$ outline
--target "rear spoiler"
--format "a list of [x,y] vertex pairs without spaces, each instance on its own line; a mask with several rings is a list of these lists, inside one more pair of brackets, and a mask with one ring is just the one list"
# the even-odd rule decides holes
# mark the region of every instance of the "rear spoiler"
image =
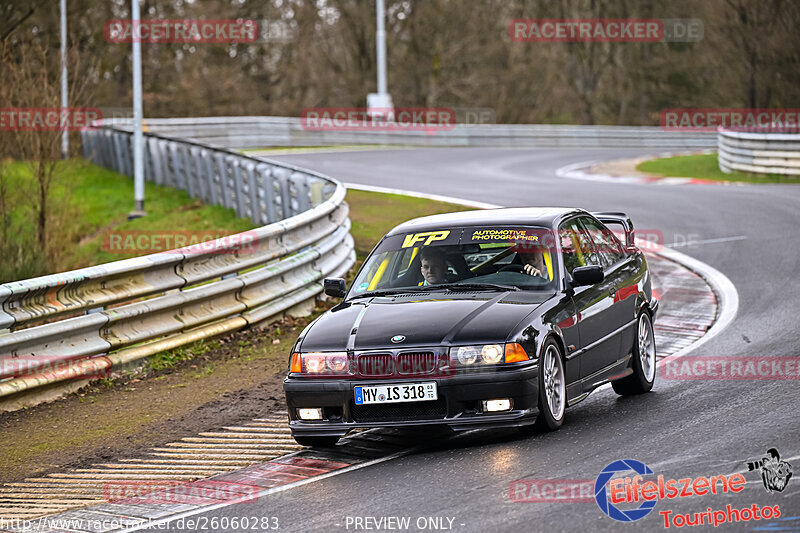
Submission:
[[627,248],[635,248],[635,243],[634,226],[629,216],[623,212],[593,212],[592,215],[605,225],[620,225],[623,227],[625,235],[625,243]]

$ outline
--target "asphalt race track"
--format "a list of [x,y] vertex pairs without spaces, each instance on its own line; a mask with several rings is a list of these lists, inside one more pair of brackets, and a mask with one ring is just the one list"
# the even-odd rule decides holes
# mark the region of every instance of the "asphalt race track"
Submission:
[[[796,470],[800,464],[800,421],[797,380],[658,380],[651,394],[622,400],[610,390],[600,390],[569,411],[560,431],[520,439],[508,431],[477,431],[446,440],[422,436],[413,452],[267,496],[255,502],[218,508],[195,517],[276,517],[281,531],[449,530],[460,531],[571,531],[664,530],[663,510],[677,514],[780,505],[781,518],[722,524],[717,530],[800,531],[800,479],[791,479],[784,492],[767,492],[757,472],[748,472],[745,461],[775,447]],[[538,205],[577,206],[592,210],[625,210],[639,229],[663,231],[665,243],[723,272],[737,287],[740,302],[737,317],[723,332],[687,356],[797,356],[800,352],[798,253],[800,246],[800,186],[747,186],[614,184],[558,178],[555,173],[560,166],[583,161],[643,155],[641,150],[472,149],[458,148],[320,153],[274,157],[326,173],[345,182],[400,188],[510,206]],[[515,480],[594,480],[605,466],[616,460],[629,458],[643,462],[667,480],[742,473],[748,482],[739,493],[697,495],[660,501],[652,512],[634,525],[616,521],[603,514],[592,497],[578,502],[514,502],[509,488]],[[408,524],[392,521],[387,517],[409,518]],[[684,529],[709,530],[705,525]]]

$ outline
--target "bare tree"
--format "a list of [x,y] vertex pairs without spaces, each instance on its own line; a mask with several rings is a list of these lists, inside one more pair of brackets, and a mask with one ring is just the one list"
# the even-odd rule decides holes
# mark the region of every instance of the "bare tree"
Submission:
[[[17,115],[7,121],[9,131],[4,132],[6,149],[11,157],[27,165],[30,174],[32,187],[30,194],[17,195],[18,198],[26,198],[30,202],[39,252],[44,258],[46,264],[52,264],[57,251],[54,245],[59,240],[49,233],[48,221],[56,220],[69,209],[69,197],[62,198],[60,205],[51,206],[51,192],[58,175],[57,169],[60,163],[60,145],[62,133],[61,128],[44,125],[34,126],[32,121],[27,122],[30,126],[24,125]],[[15,50],[13,57],[7,50],[0,54],[5,90],[3,101],[31,116],[45,117],[47,112],[60,109],[59,56],[35,44]],[[69,87],[70,105],[85,101],[88,85],[87,80],[74,76]],[[76,71],[81,71],[77,53],[73,50],[68,53],[68,64]],[[25,179],[18,179],[14,182],[20,187],[26,187]],[[11,208],[22,210],[21,206],[15,205]],[[7,181],[3,182],[7,193]]]

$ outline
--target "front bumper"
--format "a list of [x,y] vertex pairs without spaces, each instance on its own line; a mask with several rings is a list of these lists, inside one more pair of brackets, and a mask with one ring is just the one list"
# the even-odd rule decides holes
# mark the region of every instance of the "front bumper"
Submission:
[[654,321],[659,308],[659,304],[660,304],[659,300],[652,296],[649,302],[649,306],[651,313],[653,321]]
[[[283,381],[286,396],[292,434],[296,436],[343,436],[355,428],[435,426],[446,426],[456,431],[481,428],[518,427],[534,424],[537,412],[538,388],[538,366],[534,361],[517,368],[494,371],[478,372],[441,377],[390,378],[380,379],[327,379],[288,377]],[[434,401],[379,404],[356,406],[354,402],[354,386],[359,385],[376,385],[392,383],[432,381],[437,383],[438,400]],[[482,400],[512,398],[512,410],[490,413],[482,412]],[[302,421],[297,418],[297,408],[323,408],[323,421]]]

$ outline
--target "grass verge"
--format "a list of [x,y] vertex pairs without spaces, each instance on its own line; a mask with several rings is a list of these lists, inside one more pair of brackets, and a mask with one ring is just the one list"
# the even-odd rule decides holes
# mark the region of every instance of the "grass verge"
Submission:
[[785,176],[775,174],[761,175],[737,172],[726,174],[719,169],[718,162],[716,154],[703,154],[656,159],[643,162],[636,166],[636,170],[656,175],[674,177],[684,177],[708,180],[756,183],[800,183],[800,177]]
[[[197,239],[207,235],[214,238],[251,229],[253,225],[249,219],[237,218],[233,209],[206,205],[183,191],[146,183],[145,192],[147,216],[129,221],[127,217],[133,206],[134,187],[131,179],[115,172],[81,160],[71,160],[57,163],[57,178],[54,182],[49,199],[50,211],[59,212],[62,216],[53,218],[48,232],[53,249],[47,256],[55,259],[46,264],[25,264],[15,268],[8,257],[0,271],[0,281],[9,281],[110,262],[178,247],[167,247],[165,237],[191,232],[188,237]],[[4,176],[9,196],[5,205],[13,206],[8,221],[10,228],[8,237],[18,249],[31,248],[36,241],[36,231],[29,198],[35,185],[28,166],[24,162],[7,163]],[[161,241],[153,239],[120,241],[120,247],[108,238],[111,234],[136,236],[139,232],[145,235],[161,235]]]

